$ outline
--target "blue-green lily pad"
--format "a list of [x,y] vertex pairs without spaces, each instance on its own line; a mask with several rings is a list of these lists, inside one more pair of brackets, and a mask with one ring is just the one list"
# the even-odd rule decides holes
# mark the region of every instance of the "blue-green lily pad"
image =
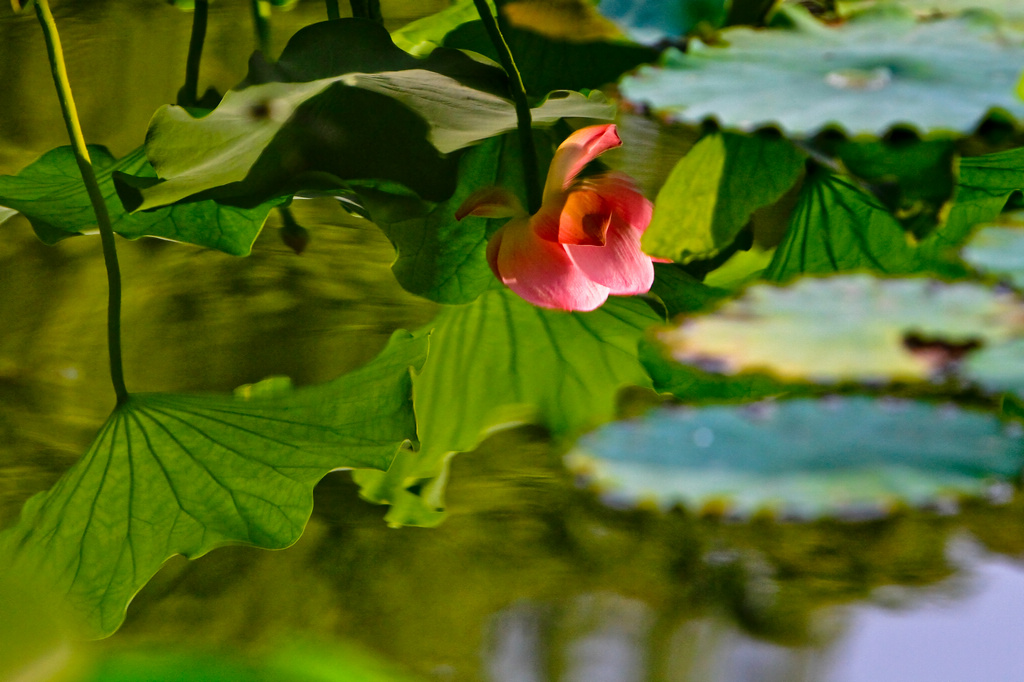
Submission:
[[1024,288],[1024,210],[1001,215],[996,222],[984,225],[974,234],[962,250],[961,254],[964,260],[981,272],[1005,279],[1018,289]]
[[756,285],[712,312],[683,319],[677,326],[656,332],[656,339],[674,360],[727,374],[761,371],[785,380],[824,382],[858,381],[876,383],[924,381],[946,377],[965,353],[1008,342],[1024,333],[1024,308],[1017,295],[974,282],[944,282],[922,278],[881,279],[859,274],[826,278],[803,278],[788,286]]
[[723,512],[740,517],[766,510],[785,517],[814,518],[826,515],[879,514],[903,505],[917,506],[954,501],[961,496],[982,496],[994,483],[1014,477],[1024,463],[1024,438],[1018,425],[1007,425],[991,414],[920,402],[857,397],[808,399],[726,406],[662,408],[640,419],[609,424],[581,438],[567,457],[567,466],[596,483],[614,501],[631,505],[653,503],[663,508],[679,504],[695,510]]
[[994,17],[971,15],[918,23],[912,14],[891,9],[861,13],[838,26],[828,28],[795,8],[786,8],[793,20],[793,28],[765,29],[734,28],[722,32],[720,41],[712,46],[693,41],[687,53],[669,49],[659,67],[643,67],[620,82],[626,100],[651,108],[673,121],[694,124],[713,119],[725,128],[747,132],[775,126],[791,137],[811,136],[825,129],[837,129],[851,136],[879,136],[896,126],[912,128],[926,137],[956,137],[972,132],[992,110],[1020,119],[1024,117],[1024,103],[1015,92],[1024,62],[1024,38],[1006,31]]

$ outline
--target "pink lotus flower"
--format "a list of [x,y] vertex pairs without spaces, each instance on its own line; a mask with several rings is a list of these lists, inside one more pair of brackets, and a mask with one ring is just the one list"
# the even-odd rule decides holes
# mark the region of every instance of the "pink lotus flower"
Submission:
[[590,311],[601,306],[609,295],[634,295],[649,292],[654,280],[652,258],[641,252],[640,239],[652,217],[652,206],[628,176],[613,171],[576,181],[576,176],[586,164],[605,151],[622,144],[613,123],[580,129],[568,137],[558,148],[550,166],[539,211],[530,217],[512,192],[494,186],[473,193],[455,213],[458,221],[469,215],[513,218],[490,238],[487,250],[488,263],[498,278],[522,298],[538,306],[568,310]]

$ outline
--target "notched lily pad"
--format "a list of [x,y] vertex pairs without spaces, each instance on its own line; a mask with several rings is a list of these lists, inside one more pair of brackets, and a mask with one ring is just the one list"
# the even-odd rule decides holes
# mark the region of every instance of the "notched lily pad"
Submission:
[[1017,119],[1024,117],[1024,103],[1014,92],[1024,60],[1024,38],[1004,30],[993,16],[971,15],[918,23],[910,13],[890,9],[861,13],[836,27],[826,27],[794,7],[785,10],[793,20],[793,28],[765,30],[738,28],[723,31],[717,47],[694,42],[687,53],[670,50],[659,67],[644,67],[621,81],[621,91],[628,100],[654,109],[673,121],[694,124],[713,119],[725,128],[747,132],[775,126],[789,136],[806,137],[832,127],[852,136],[880,136],[897,125],[908,127],[927,137],[956,137],[973,131],[993,109]]
[[962,496],[982,496],[995,484],[1015,476],[1024,462],[1024,438],[1018,424],[1005,424],[991,414],[929,403],[860,397],[832,398],[726,406],[661,408],[640,419],[608,424],[581,438],[566,459],[568,467],[596,484],[616,504],[634,505],[653,502],[664,509],[679,504],[695,510],[741,516],[767,511],[789,518],[809,519],[824,516],[876,516],[898,507],[947,504]]
[[655,332],[656,340],[673,359],[724,374],[763,371],[782,379],[829,383],[847,381],[888,383],[939,380],[949,376],[968,355],[984,347],[1005,343],[1024,333],[1024,311],[1017,295],[970,282],[949,283],[921,278],[879,280],[864,274],[825,278],[805,278],[785,287],[758,284],[711,313],[683,319],[677,326]]
[[973,235],[961,252],[962,258],[978,271],[1004,279],[1018,289],[1024,288],[1024,210],[1001,215],[995,223],[984,225]]

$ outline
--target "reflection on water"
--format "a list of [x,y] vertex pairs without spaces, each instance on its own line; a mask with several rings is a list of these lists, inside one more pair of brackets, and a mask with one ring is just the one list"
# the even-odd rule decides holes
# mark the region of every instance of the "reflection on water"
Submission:
[[[296,635],[358,640],[428,679],[509,681],[878,682],[885,680],[1024,680],[1013,644],[1020,634],[1024,574],[1016,563],[982,554],[948,556],[946,539],[967,529],[989,549],[1013,558],[1024,553],[1024,506],[1019,501],[1002,510],[969,507],[962,517],[916,514],[851,526],[826,522],[803,527],[759,521],[743,527],[671,514],[611,511],[567,477],[543,432],[522,429],[493,436],[477,452],[454,459],[449,491],[450,519],[437,530],[386,528],[382,509],[361,502],[346,474],[333,474],[318,488],[316,510],[307,532],[295,547],[281,553],[226,547],[194,563],[172,559],[135,600],[123,631],[89,651],[175,643],[200,648],[250,651]],[[351,218],[328,200],[295,202],[295,217],[313,233],[310,248],[299,258],[280,242],[276,215],[247,259],[154,241],[119,242],[125,280],[126,373],[131,390],[224,391],[271,374],[287,374],[301,384],[330,379],[372,358],[394,329],[422,326],[437,308],[401,291],[390,272],[391,246],[373,225]],[[28,496],[49,486],[83,451],[112,405],[104,336],[105,279],[97,239],[78,237],[51,248],[39,244],[22,218],[3,224],[0,262],[0,522],[8,523]],[[140,143],[149,115],[179,88],[190,18],[152,0],[99,0],[56,5],[89,138],[122,153]],[[65,143],[35,23],[0,12],[0,79],[9,95],[0,101],[0,172],[13,172],[49,148]],[[203,81],[225,88],[242,76],[250,36],[247,2],[217,0],[204,62]],[[275,15],[276,46],[298,27],[321,18],[322,3],[303,0],[294,12]],[[443,6],[443,2],[384,3],[385,15],[402,18]],[[897,611],[866,600],[892,584],[906,586]],[[972,579],[951,579],[963,563]]]

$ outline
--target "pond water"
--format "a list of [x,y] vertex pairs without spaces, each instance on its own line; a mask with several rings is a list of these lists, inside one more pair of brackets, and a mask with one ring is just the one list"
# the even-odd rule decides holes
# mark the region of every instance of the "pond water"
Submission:
[[[173,558],[133,601],[124,627],[107,641],[75,647],[87,660],[141,647],[249,655],[288,641],[356,642],[425,680],[807,682],[998,682],[1024,679],[1024,659],[1017,652],[1024,602],[1024,505],[1016,500],[999,509],[970,505],[960,513],[901,513],[890,519],[851,524],[828,521],[804,526],[760,520],[744,525],[643,510],[610,510],[562,470],[559,453],[541,429],[523,428],[494,435],[475,451],[454,458],[447,498],[450,517],[438,529],[388,528],[383,508],[361,501],[347,473],[331,474],[317,489],[314,516],[298,545],[277,553],[239,547],[220,549],[193,563]],[[389,270],[394,250],[375,226],[347,215],[331,200],[296,201],[295,216],[313,235],[308,251],[297,257],[280,239],[276,213],[247,259],[154,240],[118,241],[125,283],[125,367],[131,391],[224,391],[272,375],[288,375],[301,385],[331,379],[373,358],[396,328],[414,329],[429,321],[438,307],[402,291]],[[29,495],[47,488],[84,451],[114,403],[106,368],[105,324],[106,283],[98,239],[82,237],[43,247],[20,216],[4,224],[0,261],[0,524],[10,524]],[[140,144],[151,112],[174,97],[182,77],[191,16],[152,0],[78,0],[54,4],[87,137],[120,155]],[[46,150],[66,143],[37,24],[3,9],[0,20],[0,173],[14,173]],[[252,39],[247,2],[219,0],[213,6],[201,82],[225,89],[241,78]],[[302,0],[293,11],[273,15],[274,43],[279,49],[294,30],[322,18],[323,3]],[[382,10],[393,26],[444,6],[444,0],[385,2]],[[2,634],[25,614],[0,613]]]

